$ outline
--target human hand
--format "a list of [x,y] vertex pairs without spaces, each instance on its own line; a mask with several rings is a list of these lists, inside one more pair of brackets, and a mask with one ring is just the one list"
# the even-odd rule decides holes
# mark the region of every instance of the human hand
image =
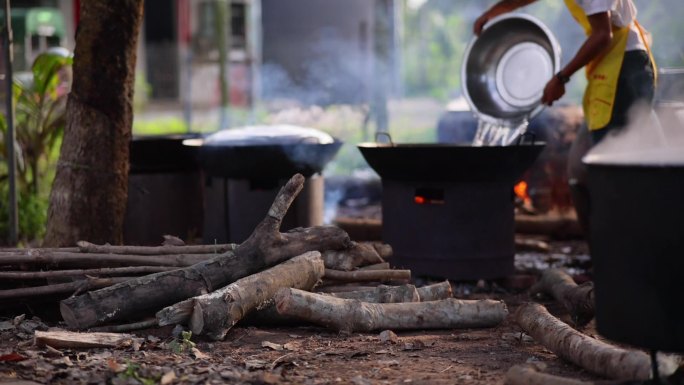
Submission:
[[482,31],[484,26],[491,18],[491,17],[488,10],[487,12],[483,13],[474,23],[473,28],[473,33],[478,36],[480,35]]
[[541,101],[544,104],[550,106],[556,101],[562,97],[565,93],[565,86],[563,82],[555,76],[546,84],[544,89],[543,94]]

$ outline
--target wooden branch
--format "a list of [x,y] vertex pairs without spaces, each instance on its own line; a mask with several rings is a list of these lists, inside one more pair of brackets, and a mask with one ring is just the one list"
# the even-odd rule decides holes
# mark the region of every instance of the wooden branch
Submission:
[[34,341],[37,346],[50,346],[57,349],[63,348],[67,349],[92,348],[125,348],[131,346],[135,343],[142,343],[143,339],[129,334],[111,333],[100,333],[96,332],[90,333],[83,333],[63,331],[40,331],[36,330],[35,333]]
[[345,271],[349,271],[359,266],[370,264],[383,263],[383,259],[379,254],[374,245],[369,243],[363,243],[353,242],[349,248],[342,250],[331,250],[323,252],[323,256],[326,268]]
[[88,291],[107,287],[134,279],[130,277],[102,278],[94,278],[90,277],[85,279],[72,282],[58,284],[20,288],[14,289],[0,290],[0,300],[33,297],[61,294],[69,294],[80,293]]
[[153,314],[162,308],[192,297],[208,293],[244,277],[308,251],[342,249],[349,246],[350,241],[346,233],[338,228],[330,226],[315,227],[304,229],[298,228],[285,233],[279,233],[280,224],[290,205],[303,186],[304,177],[298,173],[280,190],[266,217],[257,227],[250,237],[235,250],[185,268],[141,277],[133,280],[62,301],[60,307],[62,317],[70,327],[81,329],[104,323],[130,319],[139,319],[149,314]]
[[571,277],[561,269],[548,269],[543,272],[540,280],[530,288],[530,294],[546,294],[551,296],[559,302],[569,311],[574,323],[581,326],[587,324],[594,316],[594,290],[592,281],[578,286]]
[[160,246],[124,246],[102,245],[98,245],[85,241],[77,242],[79,251],[85,253],[108,254],[141,255],[167,255],[190,254],[222,254],[228,251],[234,251],[238,245],[234,244],[198,245],[172,246],[168,245]]
[[383,260],[386,259],[390,258],[393,254],[393,250],[391,245],[385,243],[379,242],[359,242],[363,245],[367,245],[365,244],[372,246],[378,254]]
[[[651,376],[651,364],[649,355],[641,351],[624,349],[590,337],[579,332],[550,314],[542,305],[534,303],[527,303],[520,306],[515,313],[515,319],[519,326],[536,341],[563,359],[573,363],[591,372],[611,379],[628,380],[648,380]],[[660,355],[658,360],[661,375],[668,376],[676,370],[677,364],[669,357]]]
[[375,304],[310,293],[295,289],[280,289],[275,297],[278,313],[296,317],[337,330],[353,332],[366,332],[376,330],[438,329],[461,328],[492,327],[501,323],[508,313],[503,301],[484,300],[478,301],[467,301],[451,299],[427,302],[391,304]]
[[358,291],[370,290],[374,290],[377,286],[370,286],[354,284],[348,285],[335,285],[317,286],[314,291],[318,293],[340,293]]
[[360,267],[357,269],[362,271],[369,270],[387,270],[391,269],[390,264],[387,262],[382,262],[384,263],[379,263]]
[[[536,365],[515,365],[508,370],[506,374],[504,385],[547,385],[551,384],[558,385],[594,385],[594,382],[588,382],[565,378],[548,374],[542,373]],[[608,383],[602,382],[606,385]]]
[[411,270],[368,270],[346,271],[342,271],[329,269],[325,269],[325,273],[324,278],[331,280],[350,282],[368,282],[379,281],[383,282],[392,281],[408,281],[411,277]]
[[149,274],[177,269],[176,267],[154,266],[137,266],[133,267],[110,268],[90,269],[63,270],[45,271],[41,271],[37,272],[33,271],[25,272],[27,271],[0,271],[0,279],[26,280],[35,279],[53,278],[74,277],[80,277],[89,276],[91,277],[106,276],[133,275],[138,274]]
[[439,283],[425,286],[417,288],[420,299],[421,302],[430,301],[440,300],[450,298],[454,297],[453,296],[452,288],[450,283],[447,279],[446,281]]
[[98,332],[119,333],[150,328],[158,326],[157,319],[155,318],[150,318],[145,320],[129,324],[109,325],[88,329],[92,332]]
[[420,302],[420,298],[418,291],[414,285],[406,284],[407,285],[395,286],[390,286],[382,285],[370,290],[364,290],[336,293],[331,293],[334,297],[346,299],[353,299],[370,303],[393,303],[416,302]]
[[207,260],[212,257],[210,254],[184,254],[157,256],[133,255],[100,254],[44,251],[39,249],[31,249],[29,253],[15,252],[8,253],[0,252],[0,265],[38,264],[49,265],[55,267],[74,265],[81,267],[86,266],[109,266],[114,265],[133,266],[137,265],[146,266],[172,266],[181,267],[190,266],[199,262]]
[[241,279],[225,287],[211,293],[189,299],[165,308],[159,311],[156,316],[160,326],[178,323],[189,323],[194,334],[200,335],[204,334],[215,340],[223,339],[228,330],[248,313],[273,298],[278,289],[285,287],[294,287],[309,290],[315,285],[322,276],[324,270],[323,261],[319,252],[313,251],[296,257],[263,271]]

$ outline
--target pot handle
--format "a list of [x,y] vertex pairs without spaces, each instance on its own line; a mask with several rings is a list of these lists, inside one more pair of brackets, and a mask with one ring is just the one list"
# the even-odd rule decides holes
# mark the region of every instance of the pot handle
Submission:
[[394,147],[394,143],[391,136],[388,132],[377,132],[375,135],[375,141],[378,142],[379,142],[379,138],[383,136],[386,136],[391,146]]

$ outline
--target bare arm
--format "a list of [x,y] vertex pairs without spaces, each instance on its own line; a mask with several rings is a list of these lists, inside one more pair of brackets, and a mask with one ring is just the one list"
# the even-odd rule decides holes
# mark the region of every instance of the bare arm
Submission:
[[499,15],[513,11],[519,8],[537,1],[538,0],[501,0],[489,9],[484,13],[476,20],[474,24],[473,31],[476,35],[479,35],[487,21]]
[[[592,32],[585,41],[576,54],[560,72],[562,77],[569,78],[575,73],[595,59],[601,56],[609,48],[613,37],[609,11],[588,16]],[[547,84],[542,99],[542,103],[550,105],[564,95],[565,89],[564,83],[555,76]]]

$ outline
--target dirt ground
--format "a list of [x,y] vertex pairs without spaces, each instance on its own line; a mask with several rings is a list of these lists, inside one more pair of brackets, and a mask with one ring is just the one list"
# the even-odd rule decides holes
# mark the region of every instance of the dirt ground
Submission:
[[[510,366],[528,362],[541,362],[547,365],[547,372],[577,379],[595,379],[592,375],[571,364],[566,363],[519,331],[510,316],[500,325],[492,329],[434,330],[395,333],[397,337],[386,340],[380,333],[342,334],[313,326],[282,328],[260,328],[239,325],[231,330],[223,342],[213,342],[193,336],[194,347],[173,338],[174,330],[170,327],[141,330],[134,333],[142,342],[126,348],[114,349],[61,350],[34,346],[32,329],[64,326],[54,322],[47,325],[29,318],[17,323],[11,318],[0,319],[0,383],[22,380],[43,384],[216,384],[231,383],[264,384],[500,384]],[[583,246],[575,244],[556,244],[550,253],[519,253],[515,263],[518,271],[534,278],[535,270],[561,265],[574,269],[578,276],[582,275]],[[531,300],[527,293],[497,282],[461,283],[452,282],[456,297],[468,299],[503,299],[512,314],[520,303]],[[546,305],[552,313],[567,320],[567,316],[558,305],[547,300]],[[596,334],[592,323],[584,332]]]

